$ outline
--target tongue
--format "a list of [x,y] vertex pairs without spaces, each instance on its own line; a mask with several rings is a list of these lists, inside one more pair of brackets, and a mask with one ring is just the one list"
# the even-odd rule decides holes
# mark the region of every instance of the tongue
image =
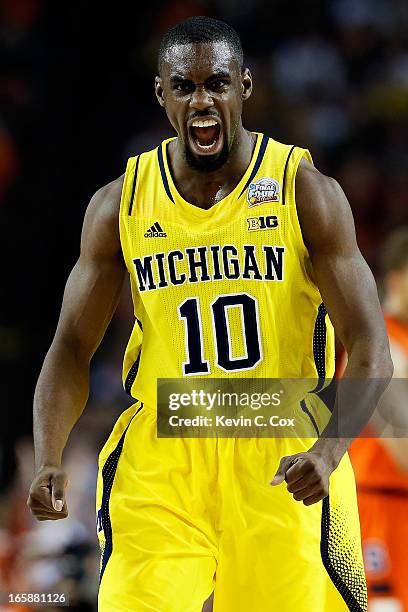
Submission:
[[192,133],[195,139],[200,145],[207,146],[211,144],[216,140],[219,130],[219,125],[208,127],[192,127]]

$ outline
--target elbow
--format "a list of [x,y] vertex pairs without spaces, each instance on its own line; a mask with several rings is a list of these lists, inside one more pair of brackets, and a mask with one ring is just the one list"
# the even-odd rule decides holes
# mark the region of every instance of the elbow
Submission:
[[360,366],[362,370],[367,372],[369,378],[375,378],[382,379],[387,382],[388,382],[392,379],[394,371],[394,366],[391,358],[378,358],[376,359],[365,359],[360,362]]
[[376,377],[381,378],[388,382],[392,379],[394,372],[394,365],[390,353],[388,342],[384,348],[376,357],[373,361],[374,365],[372,368],[373,372],[375,372]]
[[366,339],[361,342],[356,342],[348,353],[349,355],[349,362],[353,361],[359,371],[370,378],[378,378],[388,382],[392,379],[394,371],[394,365],[391,357],[388,338],[384,338],[384,342],[380,341],[374,342],[371,339],[368,343]]
[[389,345],[387,340],[387,343],[379,354],[377,354],[375,371],[378,378],[382,378],[388,382],[392,379],[394,372],[394,365],[390,353]]
[[383,377],[389,381],[392,379],[394,372],[394,365],[391,356],[389,341],[387,336],[384,343],[383,349],[381,352],[382,360],[382,365]]

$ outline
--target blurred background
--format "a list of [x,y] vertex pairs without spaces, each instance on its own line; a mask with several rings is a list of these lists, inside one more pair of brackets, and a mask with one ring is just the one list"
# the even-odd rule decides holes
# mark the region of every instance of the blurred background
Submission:
[[25,504],[33,472],[31,421],[33,388],[56,325],[65,281],[78,255],[81,225],[87,203],[95,190],[123,173],[127,157],[154,147],[173,132],[154,96],[153,81],[156,71],[156,51],[162,34],[174,24],[192,15],[208,15],[225,20],[238,30],[254,80],[254,93],[244,113],[246,127],[310,149],[317,168],[339,180],[353,208],[360,247],[375,274],[378,270],[379,252],[389,231],[408,222],[408,2],[404,0],[305,0],[296,3],[283,0],[174,0],[139,3],[58,3],[41,0],[0,0],[0,210],[2,267],[0,341],[2,422],[0,444],[0,590],[65,590],[71,594],[71,609],[95,610],[98,575],[98,556],[94,512],[97,455],[118,414],[131,402],[121,389],[121,361],[133,316],[127,290],[92,367],[92,398],[64,453],[70,484],[68,492],[69,520],[34,523]]

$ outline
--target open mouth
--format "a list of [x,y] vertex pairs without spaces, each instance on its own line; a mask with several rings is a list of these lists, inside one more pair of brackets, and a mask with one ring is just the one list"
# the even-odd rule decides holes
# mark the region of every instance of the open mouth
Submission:
[[189,130],[189,136],[190,142],[195,153],[199,155],[213,155],[218,153],[222,148],[223,138],[221,126],[214,118],[208,118],[204,119],[196,119],[192,121]]

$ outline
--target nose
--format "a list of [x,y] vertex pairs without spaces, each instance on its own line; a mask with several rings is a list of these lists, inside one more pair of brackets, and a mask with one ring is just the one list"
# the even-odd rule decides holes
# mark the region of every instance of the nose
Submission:
[[205,110],[210,107],[213,106],[213,102],[212,98],[209,94],[205,87],[196,87],[191,96],[190,102],[190,106],[198,110]]

